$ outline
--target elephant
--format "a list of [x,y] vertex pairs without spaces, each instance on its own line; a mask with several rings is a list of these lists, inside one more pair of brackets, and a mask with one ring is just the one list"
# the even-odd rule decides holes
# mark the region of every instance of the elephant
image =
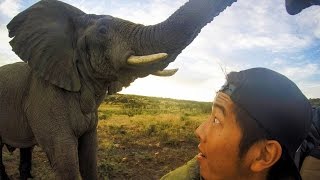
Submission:
[[[97,110],[106,95],[114,94],[138,78],[142,78],[151,74],[161,76],[169,76],[174,74],[178,69],[165,69],[181,52],[187,46],[194,40],[204,26],[211,21],[236,0],[190,0],[183,5],[166,20],[154,25],[146,26],[107,15],[87,14],[77,8],[57,0],[41,0],[16,16],[7,24],[12,49],[20,58],[24,62],[18,62],[0,67],[0,143],[16,148],[30,148],[38,144],[46,154],[57,179],[97,179]],[[4,167],[0,173],[5,178]]]

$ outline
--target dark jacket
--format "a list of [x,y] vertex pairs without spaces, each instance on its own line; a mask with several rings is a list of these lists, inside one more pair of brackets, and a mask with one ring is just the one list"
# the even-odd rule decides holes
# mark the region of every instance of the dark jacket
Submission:
[[304,141],[301,146],[301,150],[300,163],[299,162],[300,167],[305,157],[310,155],[316,158],[320,159],[320,107],[314,107],[313,110],[313,120],[312,125],[307,137]]

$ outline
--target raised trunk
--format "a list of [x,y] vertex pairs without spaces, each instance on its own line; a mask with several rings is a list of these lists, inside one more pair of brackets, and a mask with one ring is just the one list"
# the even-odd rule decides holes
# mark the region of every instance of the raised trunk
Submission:
[[191,0],[182,6],[172,15],[168,19],[161,23],[155,25],[149,26],[136,26],[132,34],[134,44],[133,49],[137,55],[143,55],[164,52],[169,54],[167,60],[162,63],[158,63],[155,68],[160,68],[160,69],[165,67],[176,58],[177,55],[188,45],[192,42],[201,30],[205,25],[213,20],[213,18],[237,0]]
[[313,5],[320,5],[320,0],[288,0],[284,1],[286,2],[286,8],[287,12],[291,15],[294,15],[299,13],[304,9],[309,7]]

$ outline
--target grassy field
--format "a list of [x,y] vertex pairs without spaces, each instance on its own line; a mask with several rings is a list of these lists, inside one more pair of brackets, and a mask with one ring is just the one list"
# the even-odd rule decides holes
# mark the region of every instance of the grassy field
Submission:
[[[98,152],[98,171],[99,179],[158,179],[169,171],[174,169],[193,157],[197,154],[197,140],[193,132],[201,122],[207,119],[211,110],[211,102],[199,102],[159,98],[129,95],[115,95],[107,97],[99,109],[98,139],[99,143]],[[35,147],[33,157],[33,168],[32,173],[36,179],[54,179],[54,177],[48,161],[45,155],[39,147]],[[4,152],[4,162],[8,173],[12,179],[18,179],[18,174],[19,152],[17,150],[12,154]]]

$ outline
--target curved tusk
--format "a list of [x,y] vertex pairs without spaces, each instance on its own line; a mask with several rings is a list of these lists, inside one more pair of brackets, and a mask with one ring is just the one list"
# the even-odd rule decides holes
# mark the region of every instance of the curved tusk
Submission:
[[145,64],[152,63],[162,60],[166,59],[168,56],[168,54],[166,53],[157,53],[159,54],[154,54],[142,56],[133,56],[133,55],[128,58],[127,63],[131,65],[141,65]]
[[163,76],[161,77],[167,76],[171,76],[175,74],[178,70],[179,69],[169,69],[167,70],[157,71],[154,73],[151,74],[157,76]]

